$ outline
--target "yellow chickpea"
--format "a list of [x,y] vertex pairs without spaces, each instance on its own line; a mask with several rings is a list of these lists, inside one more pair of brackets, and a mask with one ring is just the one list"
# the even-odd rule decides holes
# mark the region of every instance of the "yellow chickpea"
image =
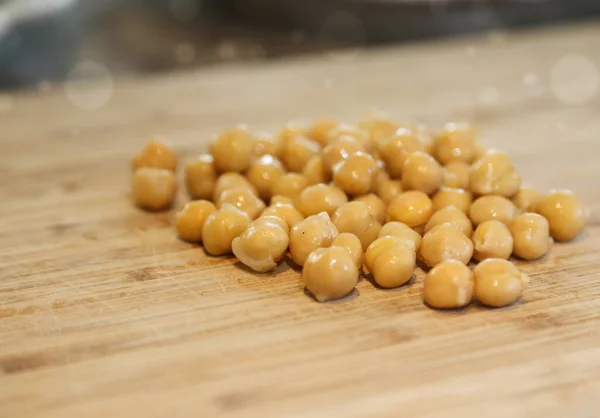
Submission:
[[473,161],[475,154],[476,132],[474,128],[467,124],[448,123],[435,139],[434,146],[434,153],[437,160],[444,165],[454,162],[460,162],[469,163]]
[[362,266],[364,257],[364,253],[362,245],[359,239],[354,234],[348,233],[340,233],[333,241],[331,245],[332,246],[340,247],[344,248],[349,252],[358,268],[360,272]]
[[253,157],[255,158],[259,157],[263,155],[271,155],[274,157],[279,159],[281,157],[282,149],[282,144],[280,139],[268,133],[264,132],[258,132],[254,134],[253,151]]
[[185,241],[194,242],[198,242],[202,241],[202,232],[204,224],[207,218],[217,210],[215,206],[212,202],[205,200],[196,200],[188,203],[176,214],[175,225],[178,236]]
[[420,249],[420,257],[427,266],[433,267],[446,260],[455,259],[465,264],[469,262],[473,254],[473,244],[470,239],[454,224],[450,223],[446,223],[434,227],[423,236]]
[[516,216],[510,226],[510,231],[514,240],[514,246],[513,253],[518,257],[525,260],[535,260],[545,255],[549,250],[551,241],[550,236],[550,232],[548,220],[539,214],[531,213],[525,213]]
[[306,188],[301,192],[298,203],[298,208],[306,217],[317,214],[321,212],[327,212],[331,217],[337,208],[348,202],[346,194],[336,186],[321,184],[317,184]]
[[533,188],[529,187],[521,187],[515,196],[511,200],[520,210],[525,211],[535,212],[537,202],[542,198],[542,194],[537,190]]
[[217,256],[231,253],[233,239],[241,235],[246,229],[252,221],[248,215],[233,205],[225,204],[218,210],[207,217],[204,223],[202,232],[203,244],[205,250],[208,254]]
[[275,216],[282,219],[286,222],[288,226],[288,230],[301,221],[305,219],[301,212],[296,209],[293,205],[292,201],[287,202],[283,201],[279,201],[274,198],[275,202],[272,198],[271,205],[264,210],[259,217],[271,216]]
[[468,305],[472,299],[474,288],[474,281],[473,274],[469,268],[458,260],[451,259],[442,262],[431,269],[428,273],[424,281],[423,290],[423,298],[425,303],[432,308],[437,309],[451,309],[460,308]]
[[400,128],[399,124],[391,120],[387,115],[378,114],[366,118],[361,121],[358,126],[362,129],[368,131],[374,144],[378,145],[382,141],[392,136]]
[[249,224],[249,225],[241,235],[233,239],[232,244],[232,251],[239,261],[253,270],[259,272],[266,272],[275,269],[285,254],[289,245],[288,227],[286,222],[280,218],[272,216],[266,216],[258,219]]
[[509,225],[518,213],[517,207],[508,199],[500,196],[482,196],[474,201],[469,210],[469,217],[475,226],[477,226],[483,222],[489,220],[496,220],[500,221],[506,225]]
[[481,223],[476,229],[472,236],[473,246],[473,258],[478,261],[482,261],[489,258],[508,259],[513,251],[513,237],[508,227],[500,221],[494,220],[489,220]]
[[283,165],[278,159],[270,155],[265,154],[252,162],[249,167],[246,173],[247,178],[253,185],[258,192],[258,194],[263,200],[267,201],[270,199],[273,187],[275,183],[285,172]]
[[433,214],[425,226],[424,231],[426,233],[436,226],[446,223],[451,223],[455,225],[468,237],[470,237],[473,231],[473,227],[471,221],[464,212],[453,206],[448,206],[438,211]]
[[210,149],[212,155],[213,155],[215,167],[218,172],[242,172],[247,169],[253,156],[254,138],[245,125],[228,130],[219,134]]
[[466,163],[457,161],[447,164],[444,168],[444,185],[451,188],[468,189],[470,186],[470,165]]
[[354,201],[358,201],[367,204],[370,213],[379,223],[383,224],[385,221],[385,216],[387,207],[383,200],[376,195],[372,193],[366,195],[355,198]]
[[550,230],[550,234],[556,241],[565,242],[574,239],[584,229],[587,215],[579,199],[569,190],[552,190],[548,195],[543,197],[537,202],[536,207],[537,212],[548,220]]
[[310,216],[293,226],[290,232],[289,252],[292,258],[295,263],[302,266],[305,262],[310,253],[319,248],[329,247],[338,234],[337,229],[325,211],[316,215]]
[[375,191],[378,196],[387,204],[402,193],[403,192],[402,181],[398,180],[385,180],[380,182]]
[[353,258],[346,249],[339,247],[332,247],[328,248],[320,248],[313,251],[307,259],[302,271],[302,277],[306,287],[319,303],[341,298],[345,296],[353,290],[358,282],[359,272],[357,267]]
[[322,158],[326,172],[331,173],[335,165],[348,157],[348,156],[357,152],[364,152],[365,150],[364,145],[358,140],[353,137],[346,136],[333,140],[323,149]]
[[238,173],[224,173],[218,177],[217,181],[214,187],[213,192],[212,199],[214,203],[218,202],[222,193],[226,190],[240,188],[245,188],[251,191],[255,194],[259,193],[256,189],[248,179],[242,175]]
[[175,198],[177,189],[177,184],[175,176],[173,172],[169,170],[156,168],[143,167],[136,170],[132,178],[131,187],[133,199],[136,205],[144,209],[154,211],[167,209],[171,207]]
[[140,168],[153,168],[169,170],[175,172],[177,165],[177,156],[167,145],[158,140],[152,140],[136,155],[132,161],[132,169],[134,172]]
[[370,154],[358,152],[348,156],[346,159],[341,161],[333,167],[333,179],[335,184],[343,191],[350,195],[358,196],[366,194],[371,190],[373,183],[373,177],[377,170],[376,162]]
[[501,259],[488,259],[478,264],[473,271],[475,283],[475,295],[481,304],[491,307],[502,307],[513,303],[518,300],[529,283],[529,279],[527,275],[519,271],[511,262]]
[[335,129],[338,125],[338,121],[331,119],[322,119],[314,122],[308,130],[306,134],[310,139],[318,143],[324,148],[328,143],[330,138],[330,132]]
[[287,141],[283,145],[282,159],[289,171],[296,172],[302,172],[302,170],[308,161],[314,156],[319,154],[321,150],[321,146],[316,142],[311,140],[304,136],[298,135],[292,137]]
[[379,238],[386,236],[391,236],[411,241],[413,242],[417,251],[420,249],[421,242],[422,238],[421,235],[405,224],[400,222],[389,222],[381,227],[378,237]]
[[348,137],[353,138],[362,144],[365,151],[369,152],[371,148],[371,140],[369,132],[365,130],[352,125],[344,124],[338,124],[336,127],[329,131],[329,142],[333,142],[341,138]]
[[387,236],[375,240],[368,248],[365,257],[365,261],[368,260],[367,267],[372,274],[375,281],[378,285],[384,288],[392,288],[400,286],[408,282],[414,273],[416,261],[416,252],[412,241],[405,240],[395,237]]
[[472,192],[479,195],[497,195],[511,198],[519,191],[521,184],[521,177],[512,164],[508,156],[505,152],[497,150],[490,150],[480,159],[471,165],[470,174],[470,187]]
[[418,191],[410,191],[401,194],[393,199],[388,206],[386,217],[386,222],[396,221],[401,222],[414,229],[424,226],[433,214],[433,207],[431,199],[425,193]]
[[443,170],[436,160],[428,154],[424,152],[417,151],[407,156],[404,163],[402,180],[405,190],[418,190],[430,195],[436,192],[443,183]]
[[322,155],[317,155],[309,159],[302,171],[302,173],[306,178],[309,185],[313,185],[321,183],[327,183],[331,181],[331,171],[325,166]]
[[[306,136],[308,132],[307,128],[301,125],[296,122],[290,121],[282,129],[277,136],[277,138],[281,146],[281,150],[283,153],[283,148],[292,137],[301,136]],[[281,156],[277,157],[281,159]]]
[[300,193],[308,186],[308,182],[305,176],[299,173],[286,173],[279,177],[275,182],[272,188],[272,196],[278,195],[291,198],[295,204],[299,201]]
[[420,151],[424,151],[424,146],[413,131],[405,128],[400,128],[392,136],[381,143],[379,148],[380,156],[385,163],[388,173],[394,178],[401,178],[403,171],[405,161],[408,156],[414,152]]
[[357,236],[365,250],[377,237],[381,228],[381,224],[372,216],[367,205],[362,202],[352,201],[341,206],[336,210],[332,217],[332,221],[340,233],[341,232],[351,233]]
[[214,169],[213,157],[209,154],[202,154],[187,162],[184,169],[185,182],[188,193],[193,199],[212,199],[214,190],[218,177],[215,167]]
[[469,190],[447,187],[443,187],[433,196],[432,200],[434,212],[449,206],[453,206],[465,213],[468,213],[473,200],[472,194]]
[[265,208],[265,203],[250,190],[246,188],[237,188],[235,189],[229,189],[224,191],[217,202],[217,206],[219,209],[228,204],[236,207],[244,212],[252,219],[256,219]]
[[482,143],[480,141],[476,141],[475,146],[474,156],[474,160],[472,161],[476,161],[480,159],[487,154],[488,150],[486,146]]

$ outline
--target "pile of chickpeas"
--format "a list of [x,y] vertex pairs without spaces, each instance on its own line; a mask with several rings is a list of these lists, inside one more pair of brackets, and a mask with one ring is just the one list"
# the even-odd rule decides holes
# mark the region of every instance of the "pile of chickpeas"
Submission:
[[[258,273],[273,271],[287,255],[300,269],[306,287],[319,303],[341,298],[352,292],[362,274],[372,278],[379,288],[394,288],[406,284],[413,276],[418,262],[427,272],[423,287],[423,301],[432,308],[447,309],[464,307],[476,298],[480,304],[491,307],[501,307],[518,301],[530,280],[508,259],[535,260],[547,255],[553,241],[571,241],[583,230],[586,214],[578,198],[569,190],[552,190],[547,195],[525,186],[507,154],[499,150],[487,150],[479,141],[475,130],[471,125],[450,123],[435,133],[422,126],[397,123],[387,117],[377,116],[363,120],[357,126],[342,124],[332,120],[320,120],[309,126],[287,125],[276,135],[250,131],[245,125],[220,133],[206,152],[191,159],[184,166],[185,186],[191,199],[176,215],[175,226],[179,238],[194,243],[201,243],[208,254],[214,256],[233,254],[239,261]],[[133,158],[132,196],[138,207],[153,211],[169,209],[175,200],[177,156],[167,145],[154,139]]]

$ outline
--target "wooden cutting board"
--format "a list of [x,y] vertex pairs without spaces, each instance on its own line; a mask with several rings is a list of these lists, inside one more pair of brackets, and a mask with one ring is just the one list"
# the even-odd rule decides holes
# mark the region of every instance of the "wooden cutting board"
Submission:
[[[594,417],[600,406],[600,231],[597,211],[600,207],[600,128],[598,82],[600,27],[593,21],[585,25],[392,48],[364,53],[318,56],[261,64],[211,68],[190,73],[116,82],[107,105],[95,111],[81,109],[111,86],[104,82],[83,98],[75,86],[1,96],[0,144],[0,417],[333,417],[368,416],[455,417]],[[330,115],[354,122],[372,107],[384,109],[400,120],[419,120],[434,124],[449,120],[469,119],[479,124],[487,144],[509,150],[527,183],[542,188],[572,188],[593,211],[588,229],[575,243],[555,245],[548,257],[521,266],[533,279],[520,304],[495,311],[474,305],[462,311],[440,312],[427,309],[421,302],[422,271],[411,285],[394,290],[379,290],[363,279],[352,296],[338,303],[318,304],[304,293],[298,272],[282,264],[274,274],[253,275],[230,258],[207,258],[200,247],[177,241],[172,226],[173,212],[149,215],[133,207],[129,199],[129,158],[152,134],[166,134],[183,157],[203,150],[214,133],[243,121],[258,129],[276,130],[288,119]]]

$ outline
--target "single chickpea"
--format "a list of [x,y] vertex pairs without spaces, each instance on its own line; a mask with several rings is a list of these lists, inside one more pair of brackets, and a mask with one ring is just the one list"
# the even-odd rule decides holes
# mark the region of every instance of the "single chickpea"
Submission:
[[433,214],[425,226],[424,231],[426,233],[436,226],[447,223],[451,223],[455,225],[468,237],[470,237],[473,231],[473,226],[470,220],[464,212],[454,206],[447,206],[434,213]]
[[353,137],[345,136],[331,141],[323,150],[322,154],[321,154],[324,166],[327,173],[331,174],[334,166],[348,157],[348,156],[357,152],[364,152],[365,150],[364,145],[358,140]]
[[583,229],[588,215],[577,196],[576,196],[569,190],[553,190],[547,195],[540,199],[536,206],[537,212],[548,220],[550,230],[550,234],[556,241],[565,242],[574,239]]
[[330,132],[338,126],[338,121],[331,119],[322,119],[314,122],[308,130],[306,134],[310,139],[318,143],[324,148],[328,143],[330,138]]
[[387,207],[383,200],[376,195],[372,193],[366,195],[355,198],[354,201],[358,201],[367,204],[370,213],[379,223],[383,224],[385,221],[385,216]]
[[301,266],[304,264],[309,254],[318,248],[329,247],[338,234],[337,229],[326,212],[323,212],[316,215],[310,216],[293,226],[290,232],[289,252],[292,258],[295,263]]
[[420,249],[422,239],[421,235],[405,224],[400,222],[389,222],[381,227],[378,237],[379,238],[386,236],[391,236],[411,241],[413,242],[417,251]]
[[479,195],[497,195],[510,198],[518,192],[521,185],[521,177],[512,164],[508,156],[505,152],[497,150],[490,150],[480,159],[471,165],[470,174],[470,187],[472,192]]
[[480,159],[487,154],[488,150],[486,146],[481,142],[480,141],[476,141],[475,143],[474,160],[472,161],[476,161]]
[[389,203],[386,216],[386,222],[396,221],[401,222],[414,229],[424,226],[433,214],[433,207],[431,199],[424,193],[420,191],[409,191],[401,194],[396,197]]
[[325,166],[322,155],[317,155],[309,159],[302,171],[302,173],[306,178],[309,185],[313,185],[321,183],[329,183],[331,180],[331,171]]
[[208,254],[216,256],[231,253],[233,239],[241,235],[251,223],[251,218],[244,212],[232,205],[224,204],[220,209],[208,216],[204,223],[202,232],[203,244],[205,250]]
[[259,194],[256,189],[248,179],[242,175],[238,173],[225,173],[219,176],[213,190],[212,200],[216,203],[218,202],[222,193],[226,190],[238,188],[244,188],[248,189],[255,194]]
[[298,135],[292,137],[284,143],[282,155],[282,159],[289,171],[296,172],[302,172],[302,170],[308,161],[314,156],[319,154],[321,150],[321,146],[316,142],[311,140],[304,136]]
[[518,257],[525,260],[534,260],[543,256],[549,251],[551,241],[549,223],[547,219],[539,214],[531,213],[525,213],[516,216],[510,226],[510,231],[514,240],[514,246],[513,253]]
[[489,220],[496,220],[500,221],[506,225],[509,225],[518,213],[518,209],[511,201],[504,197],[498,196],[482,196],[474,201],[469,210],[469,217],[475,226],[477,226],[483,222]]
[[270,155],[265,154],[252,162],[249,167],[246,173],[247,178],[253,185],[258,192],[258,194],[263,200],[267,201],[271,198],[272,189],[275,183],[285,172],[283,165],[278,159]]
[[458,124],[454,123],[449,123],[444,128],[436,137],[434,143],[434,155],[439,162],[444,165],[454,162],[460,162],[469,163],[473,161],[475,154],[476,132],[472,126],[462,123]]
[[443,169],[435,159],[428,154],[424,152],[417,151],[407,156],[404,163],[402,182],[405,190],[418,190],[430,195],[436,192],[443,183]]
[[188,203],[176,214],[175,225],[178,236],[185,241],[194,242],[198,242],[202,241],[202,231],[205,222],[208,217],[217,210],[215,206],[212,202],[205,200],[196,200]]
[[444,185],[448,187],[464,189],[468,189],[470,186],[470,165],[466,163],[457,161],[447,164],[444,168]]
[[340,233],[333,241],[331,245],[332,246],[340,247],[344,248],[349,252],[358,268],[360,272],[362,266],[364,257],[364,253],[362,245],[359,239],[354,234],[348,233]]
[[450,223],[445,223],[434,227],[423,236],[420,249],[420,257],[427,266],[433,267],[448,259],[455,259],[465,264],[469,262],[473,254],[473,244],[470,239],[460,229],[457,225]]
[[224,205],[229,204],[234,206],[246,213],[251,219],[256,219],[265,208],[265,203],[250,190],[246,188],[238,188],[234,189],[229,189],[224,191],[217,202],[217,206],[220,210]]
[[374,241],[368,248],[365,257],[365,261],[368,259],[367,267],[372,274],[375,281],[378,285],[384,288],[392,288],[400,286],[409,281],[413,274],[415,269],[416,259],[416,250],[412,241],[390,236],[385,236]]
[[478,261],[482,261],[489,258],[508,259],[513,251],[513,247],[514,241],[510,231],[506,225],[499,221],[495,220],[489,220],[481,223],[476,229],[472,236],[473,246],[473,258]]
[[400,180],[384,180],[376,187],[375,191],[378,196],[387,204],[402,193],[403,192],[402,181]]
[[335,184],[346,193],[351,195],[358,196],[366,194],[371,190],[373,183],[373,177],[377,170],[376,162],[370,154],[358,152],[351,155],[346,159],[341,161],[333,167],[333,179]]
[[432,308],[437,309],[451,309],[460,308],[468,305],[472,299],[474,288],[474,281],[473,274],[469,268],[464,264],[457,260],[449,259],[433,267],[428,273],[424,281],[423,288],[423,298],[425,303]]
[[218,135],[211,147],[210,151],[214,158],[215,169],[219,172],[242,172],[247,169],[253,156],[254,144],[254,138],[245,125],[228,130]]
[[529,187],[524,187],[522,186],[517,193],[511,200],[520,210],[527,212],[535,212],[536,207],[537,203],[542,198],[542,194],[537,190],[533,188]]
[[299,173],[286,173],[279,177],[275,182],[272,188],[272,196],[278,195],[288,197],[293,200],[295,205],[298,203],[301,192],[308,186],[308,181],[305,176]]
[[[286,124],[277,136],[277,138],[282,148],[281,150],[283,151],[283,148],[292,137],[301,136],[307,136],[307,128],[295,122],[291,121]],[[278,158],[282,158],[279,155]]]
[[287,250],[289,242],[288,229],[287,223],[280,218],[273,216],[266,216],[258,219],[249,224],[249,225],[241,235],[233,239],[232,244],[232,251],[239,261],[253,270],[259,272],[266,272],[275,269]]
[[390,137],[381,143],[379,147],[380,156],[385,163],[388,173],[394,178],[401,178],[403,171],[405,161],[408,156],[414,152],[420,151],[424,151],[424,144],[419,140],[414,131],[404,128],[400,128]]
[[397,123],[391,120],[387,115],[378,114],[366,118],[361,121],[358,126],[362,129],[368,131],[375,146],[377,147],[384,140],[392,136],[401,126]]
[[341,232],[352,233],[358,237],[362,245],[365,250],[377,237],[381,228],[381,224],[371,214],[367,205],[362,202],[353,201],[345,204],[336,209],[332,217],[332,221],[340,233]]
[[359,272],[354,259],[346,249],[339,247],[332,247],[328,248],[318,248],[309,255],[302,270],[302,277],[306,287],[318,302],[325,302],[341,298],[350,293],[355,287],[358,282]]
[[208,200],[212,198],[218,176],[214,166],[213,157],[209,154],[202,154],[186,163],[184,170],[185,182],[188,193],[194,199],[204,199]]
[[330,130],[328,134],[330,143],[335,141],[341,138],[348,137],[353,138],[362,144],[365,151],[368,152],[371,150],[371,138],[369,132],[365,130],[352,125],[344,124],[339,124],[331,130]]
[[502,307],[510,304],[518,300],[529,283],[529,279],[527,275],[519,271],[514,264],[506,260],[491,258],[483,261],[476,266],[473,271],[475,283],[474,291],[477,298],[481,304],[491,307]]
[[346,194],[336,186],[321,184],[317,184],[306,188],[301,192],[298,203],[298,208],[306,217],[317,214],[321,212],[327,212],[331,217],[337,208],[348,202]]
[[276,195],[271,201],[271,205],[264,210],[259,217],[272,216],[276,216],[284,220],[287,224],[289,230],[296,224],[305,219],[302,213],[295,208],[291,200],[288,202],[284,201],[280,201]]
[[465,213],[468,213],[473,200],[472,194],[470,191],[463,189],[446,187],[442,187],[433,197],[432,200],[434,212],[449,206],[453,206]]
[[133,199],[136,205],[144,209],[154,211],[168,209],[173,203],[177,189],[177,182],[174,173],[170,170],[155,168],[143,167],[135,171],[132,179],[131,186]]
[[280,139],[268,133],[264,132],[258,132],[254,134],[253,153],[253,157],[257,158],[263,155],[271,155],[276,158],[280,159],[282,152],[282,144]]
[[177,163],[177,155],[165,144],[158,140],[153,140],[148,143],[145,146],[132,160],[132,170],[135,171],[141,168],[152,168],[163,169],[171,171],[176,171]]

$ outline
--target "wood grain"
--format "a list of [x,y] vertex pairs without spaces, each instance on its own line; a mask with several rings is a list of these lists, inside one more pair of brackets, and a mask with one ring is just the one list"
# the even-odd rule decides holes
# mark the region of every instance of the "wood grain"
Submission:
[[[600,123],[598,94],[581,104],[571,106],[558,99],[553,91],[585,81],[576,65],[566,78],[554,78],[552,69],[563,56],[576,54],[599,66],[600,26],[595,22],[585,25],[387,49],[343,57],[318,56],[266,64],[223,67],[164,77],[118,81],[109,105],[94,113],[75,108],[58,85],[50,93],[15,93],[13,109],[0,114],[0,358],[0,417],[239,417],[257,416],[568,417],[595,417],[600,407],[600,268],[599,187]],[[521,266],[534,279],[521,304],[493,311],[474,305],[463,311],[437,312],[425,308],[420,299],[422,272],[413,284],[385,292],[362,280],[354,294],[339,303],[319,304],[304,294],[298,272],[282,264],[274,274],[253,275],[230,258],[207,258],[200,248],[176,240],[171,224],[173,213],[149,214],[135,209],[128,200],[129,158],[152,134],[166,134],[183,156],[202,150],[215,132],[244,120],[258,129],[276,129],[290,118],[332,115],[352,122],[373,106],[386,110],[399,119],[435,123],[466,118],[479,124],[487,143],[509,150],[527,182],[542,189],[565,187],[574,189],[593,211],[588,229],[576,242],[554,246],[548,258]]]

